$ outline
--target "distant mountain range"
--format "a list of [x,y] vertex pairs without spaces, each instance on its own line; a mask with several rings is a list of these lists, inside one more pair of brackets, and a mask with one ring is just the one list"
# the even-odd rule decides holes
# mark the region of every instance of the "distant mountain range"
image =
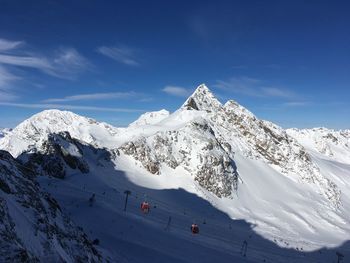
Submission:
[[[19,228],[11,229],[11,221],[20,224],[16,215],[6,210],[9,205],[16,204],[18,210],[26,210],[19,206],[22,200],[39,198],[37,203],[44,208],[28,206],[38,215],[32,220],[38,220],[42,210],[46,218],[42,227],[49,227],[55,217],[48,209],[41,196],[46,196],[45,191],[64,202],[75,199],[63,187],[66,181],[82,187],[93,180],[91,187],[98,191],[102,184],[108,190],[113,185],[121,184],[120,178],[110,176],[117,171],[123,172],[130,182],[140,187],[162,190],[171,189],[182,189],[209,202],[217,210],[225,213],[231,218],[244,220],[254,225],[257,233],[269,240],[282,239],[280,246],[303,246],[305,250],[312,250],[327,246],[338,246],[350,238],[350,130],[337,131],[324,128],[306,129],[284,129],[268,121],[261,120],[248,110],[233,100],[222,104],[203,83],[196,90],[174,114],[164,110],[142,114],[140,118],[125,128],[114,127],[67,111],[47,110],[39,113],[26,120],[13,129],[0,131],[1,168],[6,170],[1,179],[0,190],[12,196],[12,201],[2,197],[2,208],[7,219],[6,234],[15,236],[28,258],[42,258],[44,251],[25,242]],[[84,246],[75,251],[66,251],[68,257],[74,261],[78,253],[92,261],[118,257],[106,252],[107,246],[96,252],[87,237]],[[62,185],[61,189],[65,194],[34,186],[36,178],[57,178]],[[23,184],[26,179],[34,191],[21,190],[15,191],[9,190]],[[64,226],[55,232],[63,231],[62,238],[68,238],[70,231],[79,231],[72,225],[67,230]],[[174,196],[169,202],[197,209]],[[44,252],[54,255],[52,244],[48,236],[43,239],[50,247]],[[76,224],[84,224],[84,218],[76,214],[75,219]],[[31,171],[31,175],[26,175],[21,167],[25,167]],[[147,238],[143,237],[143,242],[148,243]],[[60,249],[67,249],[61,244]],[[15,246],[5,250],[13,250]]]

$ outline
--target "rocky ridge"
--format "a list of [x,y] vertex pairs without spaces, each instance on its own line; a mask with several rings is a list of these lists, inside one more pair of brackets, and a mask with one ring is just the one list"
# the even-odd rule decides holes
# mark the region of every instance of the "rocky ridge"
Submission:
[[6,262],[102,262],[103,260],[100,253],[96,249],[89,240],[84,232],[71,221],[62,211],[58,203],[48,194],[42,191],[35,180],[36,174],[18,161],[13,158],[10,154],[4,151],[0,151],[0,258]]

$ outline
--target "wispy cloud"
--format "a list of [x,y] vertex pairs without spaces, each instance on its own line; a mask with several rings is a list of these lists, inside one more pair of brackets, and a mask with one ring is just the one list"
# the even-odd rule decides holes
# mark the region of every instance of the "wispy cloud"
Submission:
[[10,92],[6,91],[0,89],[0,102],[5,101],[5,102],[8,101],[12,101],[18,98],[19,97],[14,94]]
[[74,95],[61,98],[52,98],[44,100],[43,102],[49,103],[56,102],[68,102],[73,101],[94,100],[99,100],[118,99],[122,99],[134,97],[138,96],[139,94],[135,92],[131,91],[129,92],[117,92],[101,93],[81,94]]
[[297,107],[308,106],[312,104],[312,102],[308,101],[291,101],[289,102],[283,103],[282,106],[291,107]]
[[19,78],[12,74],[2,66],[0,64],[0,101],[10,101],[16,99],[17,97],[13,92],[14,87],[12,86],[13,82],[14,82],[19,79]]
[[264,81],[258,79],[246,77],[234,77],[227,80],[217,80],[213,86],[220,89],[227,91],[254,97],[267,97],[280,98],[291,99],[296,97],[296,94],[288,89],[277,87],[266,86]]
[[10,83],[14,81],[20,79],[11,73],[4,67],[0,65],[0,89],[10,89],[9,87]]
[[114,60],[129,66],[138,66],[141,64],[136,60],[135,56],[135,52],[133,49],[126,47],[121,46],[109,47],[105,46],[101,46],[96,50],[100,53]]
[[244,77],[233,77],[227,80],[217,80],[215,84],[213,86],[220,89],[231,92],[238,93],[250,96],[260,96],[262,95],[257,93],[256,87],[260,82],[260,80],[252,78]]
[[192,90],[190,89],[185,88],[177,86],[167,86],[163,88],[162,91],[170,95],[176,96],[179,97],[189,97],[187,96],[191,95]]
[[13,41],[4,39],[0,39],[0,51],[2,52],[10,50],[17,48],[25,43],[22,41]]
[[73,48],[61,48],[55,52],[55,56],[52,59],[51,66],[53,69],[48,72],[55,76],[63,78],[67,78],[67,73],[69,79],[84,71],[92,69],[93,67],[92,63],[75,49]]
[[137,112],[143,112],[146,111],[141,109],[125,108],[113,108],[107,107],[85,106],[74,105],[58,104],[40,104],[32,103],[34,104],[28,103],[20,103],[4,102],[0,102],[0,106],[6,106],[22,108],[46,109],[53,109],[74,110],[78,110],[95,111],[116,112],[122,112],[126,113]]
[[23,79],[18,73],[17,67],[22,69],[29,68],[38,70],[44,73],[58,78],[67,79],[75,79],[80,73],[93,68],[92,64],[74,48],[60,48],[52,52],[52,54],[46,55],[41,54],[28,50],[24,41],[13,41],[0,38],[0,102],[9,101],[17,99],[16,90],[19,90],[17,83]]
[[92,68],[92,64],[74,48],[60,48],[54,51],[52,55],[44,55],[26,50],[19,52],[18,47],[24,45],[24,41],[11,41],[4,39],[0,39],[0,65],[6,66],[6,65],[18,67],[33,68],[41,71],[45,73],[59,78],[70,79],[74,78],[78,74],[84,71]]
[[274,97],[287,98],[294,98],[295,96],[295,95],[292,91],[285,89],[273,87],[261,87],[262,94],[265,96]]
[[31,56],[18,56],[14,55],[0,54],[0,64],[4,64],[17,66],[34,68],[39,69],[44,71],[53,70],[53,67],[46,58],[37,57]]

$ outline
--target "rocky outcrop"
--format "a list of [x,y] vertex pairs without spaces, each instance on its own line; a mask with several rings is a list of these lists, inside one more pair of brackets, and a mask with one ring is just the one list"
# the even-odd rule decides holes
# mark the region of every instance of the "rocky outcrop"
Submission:
[[36,175],[16,160],[8,153],[4,151],[0,151],[0,262],[99,262],[103,261],[101,255],[88,239],[85,233],[72,222],[63,214],[59,205],[49,194],[42,192],[38,185],[34,180]]
[[35,148],[29,151],[23,153],[17,158],[20,160],[30,169],[35,170],[38,174],[55,177],[63,179],[66,175],[67,170],[70,169],[77,170],[83,173],[89,173],[89,167],[84,159],[82,150],[80,149],[81,145],[76,139],[72,139],[68,132],[62,132],[58,134],[50,134],[47,140],[43,142],[39,148]]
[[237,186],[237,180],[238,174],[233,159],[233,154],[227,146],[222,144],[216,137],[214,132],[205,120],[199,120],[191,122],[181,129],[170,131],[159,132],[152,136],[145,138],[144,137],[132,142],[128,142],[119,148],[124,154],[129,155],[140,162],[144,168],[153,174],[161,173],[162,165],[166,165],[174,169],[181,167],[191,174],[196,182],[205,189],[213,193],[219,197],[228,197],[232,195]]

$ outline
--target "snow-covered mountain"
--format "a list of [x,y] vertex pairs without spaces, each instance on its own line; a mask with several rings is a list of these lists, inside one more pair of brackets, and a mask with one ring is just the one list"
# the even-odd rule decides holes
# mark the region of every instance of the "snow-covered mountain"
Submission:
[[332,160],[346,163],[350,165],[350,130],[342,130],[338,131],[325,128],[315,128],[313,129],[288,129],[287,133],[294,138],[307,149],[315,154],[323,155],[323,157]]
[[[254,226],[254,231],[264,239],[272,241],[282,247],[301,247],[308,251],[327,246],[335,247],[348,240],[350,235],[350,165],[348,161],[349,151],[349,132],[311,132],[284,129],[270,122],[262,120],[232,99],[222,105],[204,84],[199,86],[178,110],[171,114],[164,110],[144,114],[127,128],[118,128],[65,111],[51,110],[42,112],[25,121],[0,140],[0,149],[8,151],[36,173],[43,175],[40,179],[42,185],[72,214],[74,221],[98,234],[103,243],[116,243],[121,245],[120,250],[104,244],[102,248],[117,257],[130,251],[127,245],[139,246],[154,253],[166,253],[164,260],[169,260],[170,248],[155,242],[152,234],[139,237],[140,233],[127,234],[134,238],[122,236],[108,219],[117,217],[124,229],[131,219],[133,228],[138,224],[137,229],[152,229],[163,238],[169,238],[168,234],[162,232],[170,214],[178,227],[183,226],[185,221],[196,221],[203,217],[215,224],[202,226],[210,233],[220,233],[219,237],[212,239],[208,237],[195,241],[199,247],[206,246],[214,248],[213,255],[232,254],[225,246],[230,243],[230,234],[216,225],[236,223],[230,219],[242,220]],[[135,189],[138,193],[133,202],[136,207],[131,216],[126,218],[114,206],[115,202],[124,203],[123,192],[127,188]],[[158,204],[150,223],[138,215],[138,201],[147,198]],[[94,193],[99,193],[100,202],[96,209],[71,207],[70,203],[81,203]],[[234,242],[240,242],[251,235],[251,226],[240,230],[237,225]],[[308,258],[297,260],[280,257],[269,262],[313,262]],[[321,137],[331,150],[332,156],[317,148]],[[275,249],[274,245],[260,239],[255,245]],[[93,219],[86,219],[91,215],[106,223],[96,226]],[[174,262],[194,262],[178,255]],[[230,217],[224,220],[218,216],[222,211]],[[212,256],[208,263],[221,257]],[[53,182],[57,187],[45,187]],[[150,245],[157,243],[159,251]],[[251,261],[261,263],[261,257]],[[177,234],[171,238],[185,238]],[[202,201],[209,202],[211,209]],[[281,253],[290,253],[282,249]],[[224,240],[218,243],[217,238]]]
[[132,122],[129,126],[133,126],[150,125],[156,124],[158,123],[170,115],[170,112],[164,109],[163,109],[159,111],[149,112],[147,112],[141,115],[136,121]]
[[64,131],[68,131],[72,137],[76,138],[98,147],[104,146],[112,143],[110,138],[116,136],[117,132],[116,128],[108,124],[96,121],[92,119],[80,116],[69,111],[51,110],[46,110],[35,115],[21,123],[9,134],[0,140],[0,148],[9,152],[15,157],[27,150],[32,148],[36,148],[42,144],[47,138],[49,134],[56,133]]

